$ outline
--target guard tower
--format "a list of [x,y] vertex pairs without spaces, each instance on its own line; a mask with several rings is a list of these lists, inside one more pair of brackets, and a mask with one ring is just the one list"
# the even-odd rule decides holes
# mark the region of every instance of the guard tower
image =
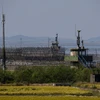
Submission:
[[64,59],[65,53],[65,49],[59,46],[58,39],[58,34],[56,34],[55,40],[52,44],[51,48],[52,52],[52,58],[58,60],[59,61],[63,61]]
[[55,40],[56,41],[52,43],[52,47],[53,51],[57,51],[56,52],[59,50],[60,46],[58,46],[59,42],[58,44],[58,34],[56,34]]
[[[93,60],[93,56],[88,54],[88,49],[84,47],[84,42],[82,39],[80,43],[80,34],[81,30],[78,30],[77,43],[77,48],[70,49],[70,56],[75,57],[78,59],[75,61],[71,61],[71,63],[75,64],[75,63],[79,64],[79,63],[83,65],[85,67],[86,67],[90,68],[92,65]],[[80,44],[81,44],[81,45],[80,46]]]

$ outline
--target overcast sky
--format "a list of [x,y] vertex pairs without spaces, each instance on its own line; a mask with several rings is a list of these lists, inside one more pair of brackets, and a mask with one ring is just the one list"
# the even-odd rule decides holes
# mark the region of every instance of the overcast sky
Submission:
[[81,34],[82,34],[83,39],[87,39],[92,37],[96,37],[100,36],[100,0],[0,0],[0,36],[2,36],[2,4],[3,6],[3,10],[6,16],[6,36],[22,35],[36,37],[36,36],[39,37],[54,37],[57,32],[59,35],[59,37],[70,38],[74,39],[75,37],[75,23],[76,25],[76,29],[78,29],[82,30]]

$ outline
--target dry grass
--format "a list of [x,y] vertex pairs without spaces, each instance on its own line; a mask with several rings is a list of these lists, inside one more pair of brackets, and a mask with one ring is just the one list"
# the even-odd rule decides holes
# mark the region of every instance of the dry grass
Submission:
[[76,86],[85,88],[98,89],[100,90],[100,83],[80,83],[82,82],[78,83],[77,82]]
[[98,97],[84,97],[70,96],[0,96],[0,100],[100,100],[100,98]]
[[91,92],[92,91],[87,90],[83,90],[79,88],[66,86],[0,86],[0,95],[92,95]]

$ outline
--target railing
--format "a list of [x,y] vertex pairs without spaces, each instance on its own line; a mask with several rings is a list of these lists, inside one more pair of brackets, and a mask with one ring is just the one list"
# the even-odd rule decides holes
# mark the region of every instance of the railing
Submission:
[[90,66],[89,67],[88,63],[82,55],[77,57],[79,58],[79,59],[84,66],[89,68]]
[[83,66],[87,67],[87,66],[83,61],[79,55],[78,58],[81,62],[83,65]]

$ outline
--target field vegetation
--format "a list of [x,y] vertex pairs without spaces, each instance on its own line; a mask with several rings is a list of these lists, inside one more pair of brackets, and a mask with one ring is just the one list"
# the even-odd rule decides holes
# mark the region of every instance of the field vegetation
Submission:
[[100,98],[98,97],[84,97],[80,96],[82,97],[72,96],[0,96],[0,100],[100,100]]
[[99,96],[94,96],[91,90],[85,90],[80,88],[74,87],[70,86],[72,87],[66,86],[1,86],[0,89],[0,100],[19,100],[17,99],[22,100],[98,100],[100,99]]
[[75,83],[75,86],[83,88],[94,89],[100,90],[100,83],[93,83],[81,82],[77,82],[79,83]]
[[[0,69],[0,100],[25,100],[23,99],[28,100],[99,100],[100,94],[99,89],[100,91],[100,84],[94,84],[86,83],[90,81],[90,74],[100,74],[100,70],[99,68],[95,68],[91,69],[81,67],[79,68],[69,68],[71,67],[60,65],[62,66],[42,66],[30,67],[20,66],[13,71],[7,71],[9,70],[2,71],[4,70]],[[71,85],[69,86],[52,86],[53,83],[66,83]],[[49,84],[48,86],[44,86],[44,83]],[[39,86],[40,83],[43,86]],[[38,85],[38,86],[36,85],[37,83]]]
[[85,96],[89,96],[93,95],[92,92],[93,91],[85,90],[75,87],[73,87],[65,86],[67,87],[63,86],[1,86],[0,89],[0,95],[33,95],[42,96],[51,95],[55,95],[53,96],[58,95],[58,96],[61,95],[70,95]]
[[25,84],[27,85],[37,83],[68,83],[72,84],[78,82],[89,82],[90,80],[90,74],[100,74],[100,70],[99,68],[95,68],[91,69],[81,67],[79,68],[69,68],[71,67],[60,65],[62,66],[42,66],[30,67],[20,66],[13,71],[7,71],[9,70],[3,71],[4,70],[0,69],[0,83],[3,84],[12,84],[21,85]]

